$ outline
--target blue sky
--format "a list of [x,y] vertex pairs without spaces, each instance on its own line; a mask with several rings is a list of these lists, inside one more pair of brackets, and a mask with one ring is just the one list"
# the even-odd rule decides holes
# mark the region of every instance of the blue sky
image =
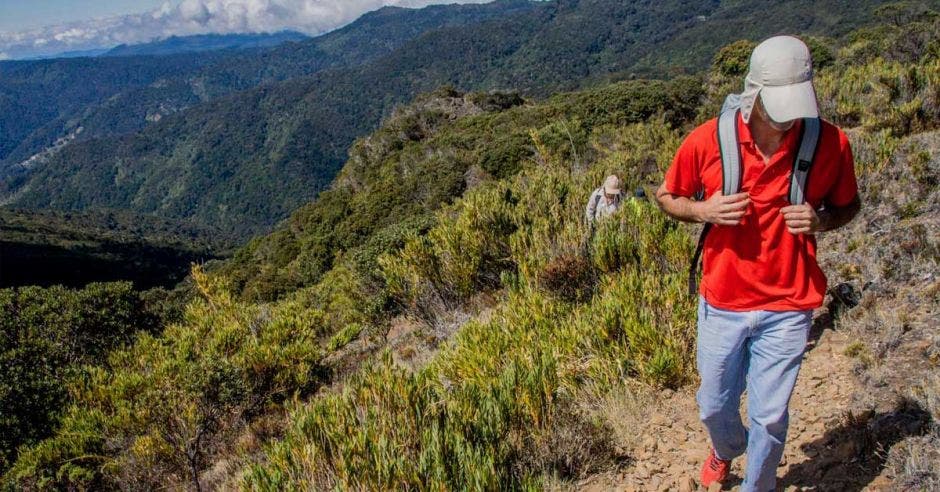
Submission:
[[24,0],[0,0],[0,31],[18,31],[50,25],[101,17],[141,12],[159,7],[165,0]]

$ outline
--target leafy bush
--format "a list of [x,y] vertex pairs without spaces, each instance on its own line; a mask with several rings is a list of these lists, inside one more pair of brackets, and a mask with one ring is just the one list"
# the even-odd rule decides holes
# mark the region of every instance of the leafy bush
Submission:
[[610,454],[609,434],[596,431],[582,420],[570,418],[569,398],[584,383],[607,387],[632,374],[653,384],[673,387],[685,381],[690,371],[693,312],[682,275],[654,276],[633,272],[608,278],[594,300],[575,311],[534,291],[511,294],[489,321],[467,323],[431,364],[415,373],[394,367],[389,357],[344,385],[343,393],[328,396],[293,410],[293,426],[282,441],[270,445],[265,461],[246,470],[245,486],[252,489],[317,488],[478,488],[535,486],[538,473],[547,472],[571,477],[590,472],[592,464],[611,457],[602,455],[586,459],[543,451],[548,444],[564,442],[565,434],[580,429],[579,445]]
[[138,330],[149,331],[155,329],[159,318],[152,313],[129,282],[100,284],[95,282],[80,290],[67,289],[60,286],[48,288],[30,287],[15,289],[0,289],[0,379],[0,466],[0,473],[16,459],[18,446],[34,443],[50,434],[62,410],[70,400],[65,381],[81,376],[80,365],[102,363],[109,350],[130,342]]
[[382,256],[379,260],[389,291],[407,306],[429,315],[436,303],[451,305],[455,302],[466,299],[477,290],[496,287],[499,283],[501,271],[511,266],[506,262],[509,254],[506,238],[512,226],[506,202],[508,196],[497,187],[487,187],[469,195],[457,205],[438,214],[438,224],[423,236],[414,236],[407,241],[400,254]]
[[721,76],[742,78],[747,74],[750,64],[750,55],[758,43],[748,40],[739,40],[722,47],[715,56],[712,63],[712,70]]
[[814,71],[817,72],[831,65],[835,60],[835,56],[828,40],[817,37],[804,37],[804,41],[810,50]]
[[[520,447],[527,438],[547,438],[555,422],[552,402],[557,398],[556,362],[546,344],[514,345],[513,338],[480,336],[499,325],[494,324],[462,331],[452,350],[442,353],[436,364],[415,374],[392,366],[390,358],[363,372],[347,385],[342,394],[329,396],[305,408],[295,410],[293,427],[283,441],[270,447],[270,462],[252,468],[246,476],[246,487],[258,489],[309,488],[468,488],[482,489],[535,484],[530,471],[513,469]],[[519,306],[506,316],[525,315],[529,321],[518,333],[543,333],[555,314],[561,314],[549,303]],[[491,358],[498,346],[508,349],[501,358]],[[456,378],[452,371],[470,371]],[[471,345],[483,341],[485,346]],[[296,452],[306,448],[303,456]]]
[[318,344],[317,311],[307,308],[301,299],[293,299],[271,307],[237,303],[219,278],[208,279],[197,267],[192,273],[202,297],[190,303],[181,323],[168,326],[161,336],[142,335],[132,346],[110,353],[107,367],[90,367],[85,375],[68,386],[74,398],[54,436],[24,451],[4,479],[10,487],[99,488],[148,488],[166,486],[169,479],[181,486],[187,482],[198,488],[200,473],[229,445],[245,424],[271,404],[297,392],[308,392],[318,385],[322,352]]
[[940,76],[940,59],[934,58],[917,65],[913,65],[887,61],[882,58],[877,58],[867,64],[850,66],[843,70],[826,72],[818,79],[817,86],[820,94],[821,110],[837,123],[848,127],[861,126],[872,132],[884,129],[890,130],[896,137],[936,128],[940,117],[940,89],[936,82]]

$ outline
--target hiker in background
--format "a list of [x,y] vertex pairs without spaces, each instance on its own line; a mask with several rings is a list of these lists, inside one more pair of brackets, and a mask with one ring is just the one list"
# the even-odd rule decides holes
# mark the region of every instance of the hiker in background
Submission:
[[620,207],[622,199],[622,195],[620,179],[615,175],[608,175],[602,186],[594,190],[589,199],[586,210],[586,218],[589,225],[594,226],[596,220],[609,216],[616,212]]
[[[827,280],[817,263],[815,233],[841,227],[854,218],[860,208],[852,154],[845,134],[837,127],[819,119],[809,50],[797,37],[776,36],[763,42],[753,50],[744,91],[720,116],[696,128],[681,145],[655,197],[664,211],[678,220],[706,223],[698,248],[704,251],[702,283],[695,289],[696,259],[690,270],[690,291],[698,290],[697,368],[702,381],[696,397],[701,417],[713,444],[700,474],[703,487],[727,479],[731,461],[746,452],[747,460],[741,491],[773,491],[788,428],[788,406],[806,346],[813,310],[822,305]],[[747,388],[749,429],[740,421],[739,400]]]

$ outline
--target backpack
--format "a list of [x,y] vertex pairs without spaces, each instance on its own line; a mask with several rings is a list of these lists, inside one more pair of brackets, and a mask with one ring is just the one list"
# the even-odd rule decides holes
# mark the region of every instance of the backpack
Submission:
[[[731,195],[739,192],[743,173],[737,131],[737,118],[740,111],[740,94],[730,94],[725,100],[718,117],[717,134],[722,163],[722,195]],[[792,167],[788,195],[789,204],[800,204],[805,202],[805,191],[807,187],[809,174],[813,164],[821,129],[821,120],[817,118],[804,118],[796,156]],[[690,266],[688,283],[690,296],[695,296],[698,289],[696,280],[701,262],[701,257],[706,237],[711,228],[712,223],[706,223],[703,228]],[[704,190],[700,190],[695,196],[696,200],[704,200]]]
[[596,209],[599,204],[601,199],[604,195],[603,188],[603,186],[598,188],[591,194],[594,194],[594,200],[593,207],[595,211],[595,215],[596,213]]

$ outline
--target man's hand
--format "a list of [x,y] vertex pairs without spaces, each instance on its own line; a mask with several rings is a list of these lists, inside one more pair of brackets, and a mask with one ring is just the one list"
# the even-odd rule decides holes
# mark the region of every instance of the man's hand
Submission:
[[796,234],[813,234],[822,230],[821,224],[822,222],[816,211],[808,204],[804,204],[785,206],[781,210],[789,232]]
[[724,196],[721,191],[718,191],[707,200],[695,203],[695,208],[696,214],[701,222],[706,222],[721,225],[729,226],[738,225],[745,214],[750,203],[749,194],[745,192]]

